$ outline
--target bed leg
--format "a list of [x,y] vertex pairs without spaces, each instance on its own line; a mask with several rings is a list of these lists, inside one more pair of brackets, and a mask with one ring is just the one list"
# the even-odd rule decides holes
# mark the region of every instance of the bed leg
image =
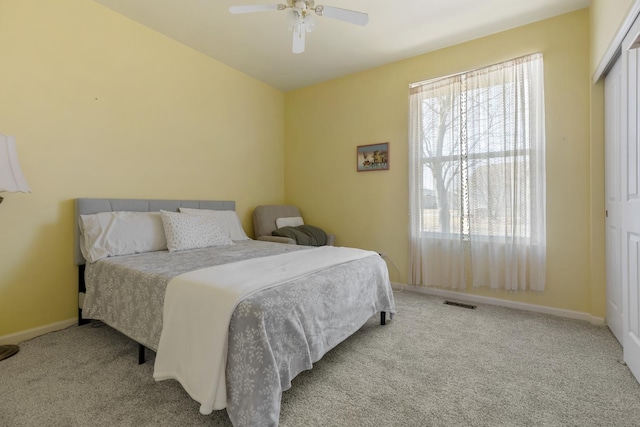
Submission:
[[[78,295],[80,298],[80,294],[86,292],[84,276],[85,269],[85,265],[79,265],[78,268]],[[81,326],[90,323],[90,319],[84,319],[82,316],[82,308],[78,307],[78,326]],[[80,301],[77,302],[80,303]]]
[[382,311],[381,313],[381,317],[380,320],[381,318],[380,324],[382,325],[386,325],[386,312]]
[[144,364],[145,362],[145,346],[141,344],[138,344],[138,364]]
[[90,320],[88,319],[84,319],[82,316],[82,309],[79,308],[78,311],[78,326],[81,326],[90,323]]

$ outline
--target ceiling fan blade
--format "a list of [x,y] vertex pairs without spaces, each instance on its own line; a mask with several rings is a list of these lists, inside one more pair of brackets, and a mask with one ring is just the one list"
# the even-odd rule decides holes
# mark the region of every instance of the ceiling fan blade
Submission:
[[327,17],[363,26],[367,24],[369,20],[368,14],[366,13],[333,7],[327,6],[319,6],[314,9],[318,15]]
[[306,32],[305,23],[302,19],[294,28],[293,35],[293,45],[292,52],[296,54],[305,52],[305,42]]
[[276,4],[270,5],[251,5],[231,6],[229,9],[230,13],[235,14],[258,12],[276,10],[281,10],[280,5]]

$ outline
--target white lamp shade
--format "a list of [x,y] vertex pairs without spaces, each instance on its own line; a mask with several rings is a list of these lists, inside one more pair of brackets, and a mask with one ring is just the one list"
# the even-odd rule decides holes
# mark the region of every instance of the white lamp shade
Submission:
[[32,192],[23,175],[18,162],[15,137],[11,136],[7,136],[0,134],[0,192]]

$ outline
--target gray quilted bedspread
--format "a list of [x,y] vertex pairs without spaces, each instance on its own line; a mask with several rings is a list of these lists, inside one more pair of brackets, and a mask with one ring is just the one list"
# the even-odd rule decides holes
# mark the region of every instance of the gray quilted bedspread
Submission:
[[[282,392],[290,388],[292,379],[301,372],[308,369],[328,351],[355,332],[372,316],[380,311],[395,312],[395,305],[385,262],[378,255],[339,265],[318,273],[261,291],[246,298],[237,306],[230,322],[226,375],[227,381],[227,411],[234,426],[278,426]],[[162,252],[107,258],[86,266],[85,276],[87,289],[82,317],[100,320],[149,348],[157,349],[162,328],[162,317],[165,289],[170,280],[177,275],[202,268],[247,259],[306,249],[307,247],[249,240],[237,242],[232,246],[185,251],[172,253]]]

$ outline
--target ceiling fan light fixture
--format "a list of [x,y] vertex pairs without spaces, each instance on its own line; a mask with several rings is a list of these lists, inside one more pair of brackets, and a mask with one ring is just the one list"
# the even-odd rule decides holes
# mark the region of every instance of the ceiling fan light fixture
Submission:
[[299,27],[299,23],[300,19],[298,12],[294,9],[293,9],[287,13],[288,31],[293,32],[299,31],[297,27]]
[[284,11],[282,10],[291,9],[287,12],[288,30],[294,33],[292,53],[302,53],[305,49],[305,33],[314,31],[316,24],[316,20],[312,13],[313,11],[319,16],[324,16],[346,22],[363,26],[368,23],[368,14],[361,12],[321,5],[315,6],[315,0],[286,0],[286,4],[258,5],[233,6],[229,8],[230,12],[234,14],[275,10]]
[[306,32],[304,20],[300,20],[298,25],[295,29],[293,35],[293,41],[292,52],[295,54],[303,53],[305,50],[305,46]]
[[311,32],[315,30],[316,26],[316,21],[313,15],[306,15],[303,19],[305,23],[306,32]]

